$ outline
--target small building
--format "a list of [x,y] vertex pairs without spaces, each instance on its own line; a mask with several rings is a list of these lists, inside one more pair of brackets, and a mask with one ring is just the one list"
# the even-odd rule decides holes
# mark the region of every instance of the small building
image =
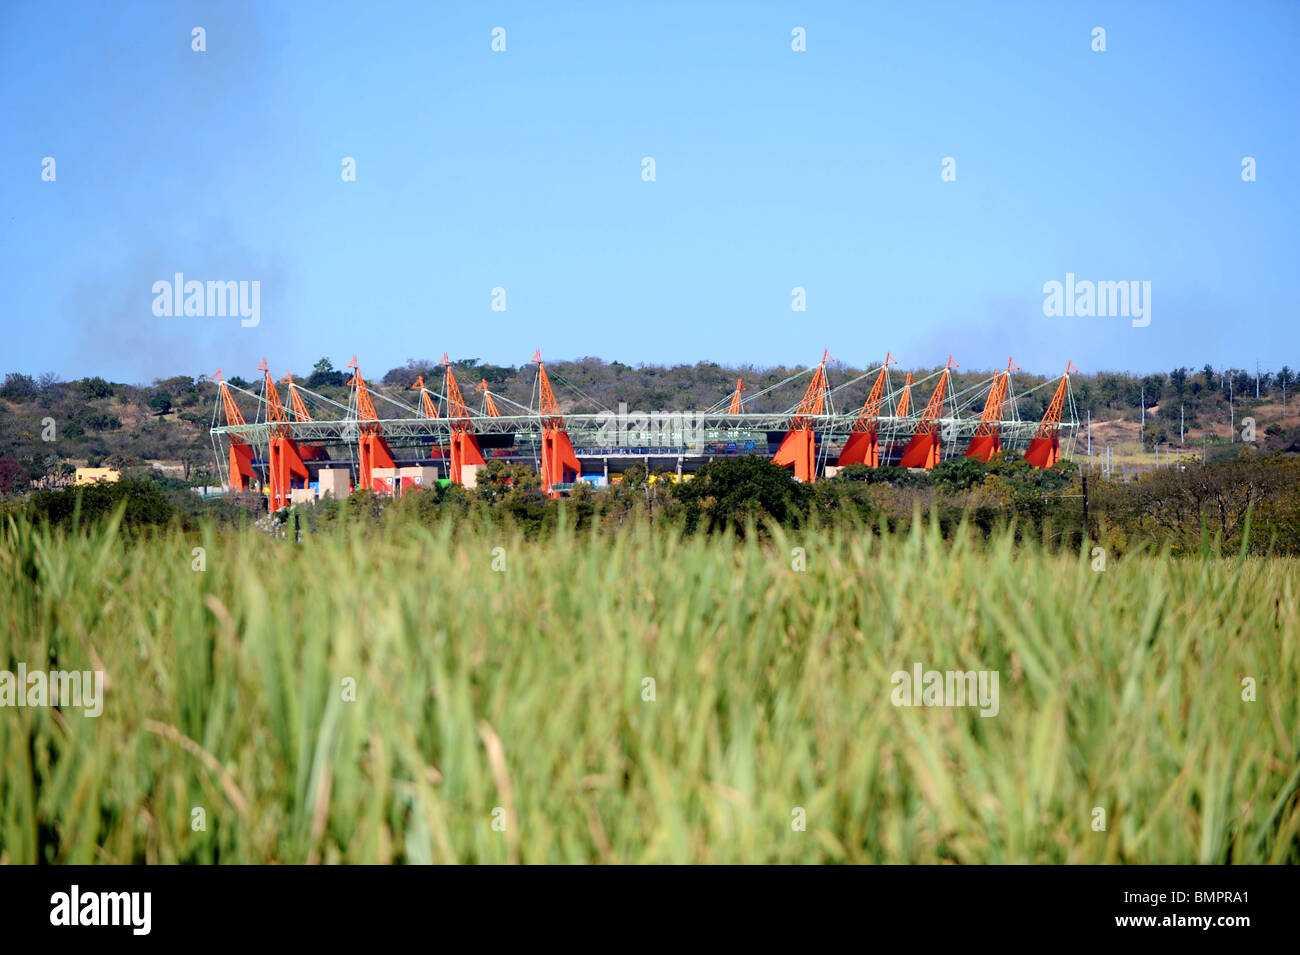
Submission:
[[114,469],[101,467],[94,468],[90,467],[77,467],[75,471],[74,485],[86,485],[101,482],[115,483],[120,479],[120,472]]
[[350,468],[322,468],[318,473],[317,481],[319,497],[323,499],[328,495],[340,499],[348,496],[351,492],[351,481]]
[[418,490],[435,486],[438,481],[438,471],[437,467],[421,466],[404,466],[398,469],[401,482],[401,490],[403,494],[413,490]]

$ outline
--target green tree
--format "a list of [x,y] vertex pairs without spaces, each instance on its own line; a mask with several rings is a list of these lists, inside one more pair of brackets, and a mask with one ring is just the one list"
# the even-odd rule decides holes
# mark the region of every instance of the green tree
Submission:
[[1289,367],[1285,365],[1278,371],[1276,378],[1278,384],[1283,394],[1283,399],[1285,403],[1287,393],[1290,391],[1295,381],[1295,375]]
[[176,510],[164,491],[153,481],[124,479],[114,483],[100,483],[73,488],[35,492],[29,503],[29,513],[35,522],[48,521],[51,525],[70,526],[75,518],[82,526],[108,518],[119,505],[124,507],[122,526],[129,527],[162,524],[170,520]]
[[704,466],[691,481],[676,485],[676,498],[683,505],[688,532],[703,528],[710,533],[731,528],[739,537],[744,535],[747,521],[752,520],[760,525],[768,521],[789,526],[801,526],[807,518],[813,496],[813,487],[794,481],[787,470],[753,455],[734,459],[718,459]]
[[97,376],[84,378],[78,385],[78,389],[82,397],[88,400],[93,400],[113,397],[114,387],[102,378]]
[[0,397],[11,401],[20,402],[35,398],[39,392],[36,382],[31,376],[15,372],[7,374],[3,384],[0,388]]

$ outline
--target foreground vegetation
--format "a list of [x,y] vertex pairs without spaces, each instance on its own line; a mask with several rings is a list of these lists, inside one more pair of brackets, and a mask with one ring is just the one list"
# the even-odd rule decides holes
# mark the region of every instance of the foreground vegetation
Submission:
[[[0,668],[105,669],[108,687],[99,719],[70,708],[0,708],[0,860],[11,862],[1185,862],[1300,863],[1300,565],[1291,559],[1205,555],[1181,560],[1136,546],[1100,565],[1091,548],[1052,548],[997,530],[986,543],[968,524],[942,535],[936,521],[876,534],[845,519],[829,529],[769,527],[767,534],[688,534],[639,520],[614,531],[576,530],[566,511],[542,540],[527,540],[518,527],[464,520],[335,520],[284,538],[250,530],[121,529],[113,518],[70,533],[11,514],[0,539]],[[927,668],[998,671],[999,713],[983,718],[975,708],[908,708],[891,705],[891,674],[919,662]]]
[[[1113,553],[1167,544],[1175,555],[1200,553],[1212,545],[1228,555],[1244,548],[1257,555],[1300,556],[1300,457],[1251,453],[1209,464],[1153,471],[1129,481],[1085,475],[1069,460],[1043,471],[1010,454],[985,463],[965,458],[947,460],[930,472],[851,466],[811,486],[792,481],[790,472],[755,456],[718,459],[687,481],[675,484],[670,474],[649,474],[640,463],[625,471],[619,484],[597,490],[579,483],[562,507],[575,530],[624,531],[639,522],[690,533],[744,532],[751,522],[764,534],[775,524],[790,530],[839,524],[905,532],[918,510],[933,517],[946,538],[967,521],[986,537],[1005,532],[1058,547],[1105,539]],[[193,532],[209,523],[228,528],[257,524],[285,532],[320,531],[341,524],[417,523],[432,528],[447,522],[545,540],[560,522],[561,504],[543,495],[538,477],[528,467],[491,462],[474,489],[435,485],[397,500],[368,493],[287,508],[267,517],[265,498],[257,493],[203,500],[175,480],[160,477],[37,492],[0,503],[0,522],[8,513],[62,528],[104,520],[120,506],[125,508],[121,524],[130,530],[173,524]]]

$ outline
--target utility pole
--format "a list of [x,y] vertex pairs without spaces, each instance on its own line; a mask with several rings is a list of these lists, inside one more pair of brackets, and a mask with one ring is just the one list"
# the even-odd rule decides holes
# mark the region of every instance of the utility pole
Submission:
[[1256,399],[1260,399],[1260,381],[1261,371],[1259,359],[1257,358],[1256,390]]
[[1144,442],[1145,416],[1145,390],[1143,385],[1141,393],[1141,414],[1140,437],[1140,444],[1142,445],[1143,451],[1145,446]]
[[1087,448],[1090,464],[1091,465],[1092,454],[1091,441],[1090,410],[1090,407],[1087,411]]
[[1091,537],[1089,528],[1088,513],[1088,484],[1087,473],[1082,474],[1082,485],[1083,531],[1085,538],[1090,539]]
[[1229,377],[1228,384],[1228,392],[1230,407],[1230,443],[1235,442],[1235,414],[1233,402],[1232,383]]

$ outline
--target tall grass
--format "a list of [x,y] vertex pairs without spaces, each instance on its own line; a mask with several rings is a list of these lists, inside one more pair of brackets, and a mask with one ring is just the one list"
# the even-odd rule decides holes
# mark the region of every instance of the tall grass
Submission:
[[[256,532],[125,541],[112,526],[76,535],[55,534],[15,521],[0,546],[0,668],[104,668],[109,686],[101,718],[47,708],[0,709],[0,858],[9,862],[964,862],[1300,862],[1300,607],[1296,561],[1131,555],[1096,572],[1089,554],[1054,553],[1008,539],[945,541],[921,521],[903,536],[823,530],[762,541],[680,536],[648,529],[531,543],[506,534],[405,525],[335,529],[295,544]],[[928,668],[1000,671],[1000,714],[987,719],[972,708],[908,708],[891,705],[891,674],[919,662]],[[1256,681],[1257,700],[1242,701],[1244,677]],[[805,549],[806,571],[791,569],[794,547]],[[205,548],[206,570],[193,570],[195,545]]]

